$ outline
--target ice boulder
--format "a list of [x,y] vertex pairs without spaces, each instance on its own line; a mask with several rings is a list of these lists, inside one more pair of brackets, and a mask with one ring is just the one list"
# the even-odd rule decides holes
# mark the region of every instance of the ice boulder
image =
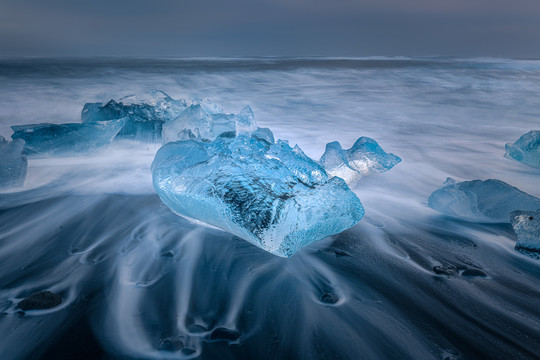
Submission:
[[540,168],[540,130],[533,130],[521,136],[517,141],[512,144],[506,144],[505,146],[506,150],[505,157],[510,159],[514,159],[518,161],[533,167]]
[[360,201],[341,178],[329,177],[321,166],[303,154],[299,148],[291,149],[286,142],[279,141],[275,144],[253,135],[234,136],[234,133],[224,133],[211,143],[191,140],[168,143],[158,151],[152,165],[153,184],[162,201],[178,215],[223,229],[275,255],[289,257],[302,247],[326,237],[340,232],[356,224],[364,216],[364,210]]
[[110,143],[113,138],[115,137],[125,124],[126,119],[120,119],[109,121],[103,121],[92,123],[45,124],[38,124],[15,126],[11,126],[14,132],[12,139],[21,139],[25,141],[25,145],[24,150],[27,155],[42,156],[46,157],[48,156],[69,155],[73,153],[82,153],[92,151]]
[[428,200],[428,205],[435,210],[443,214],[475,222],[508,223],[510,212],[517,210],[535,210],[540,208],[540,199],[530,195],[504,182],[495,179],[466,181],[458,183],[449,178],[442,187],[431,194]]
[[4,137],[0,136],[0,188],[6,188],[20,186],[24,184],[27,172],[27,159],[23,152],[24,146],[24,141],[20,139],[16,139],[10,142],[7,141]]
[[514,211],[510,213],[510,221],[517,237],[517,241],[515,246],[516,250],[526,253],[534,252],[535,253],[540,253],[540,208],[536,211]]
[[215,139],[223,133],[231,133],[232,136],[242,134],[249,135],[257,130],[254,114],[249,106],[244,107],[237,115],[224,113],[222,108],[209,106],[209,102],[196,102],[189,106],[176,118],[163,124],[162,135],[163,144],[170,142],[184,140],[188,131],[196,135],[202,141],[211,141]]
[[340,177],[345,180],[349,185],[367,175],[388,171],[401,161],[399,157],[393,154],[385,152],[378,144],[375,140],[367,137],[360,137],[349,150],[344,150],[338,141],[327,143],[325,152],[320,159],[320,162],[324,167],[329,175]]
[[163,123],[174,119],[187,108],[187,104],[185,100],[175,100],[164,92],[157,90],[153,90],[147,95],[140,99],[133,96],[124,97],[118,101],[112,100],[106,103],[89,103],[85,104],[81,114],[81,118],[84,123],[115,120],[122,118],[126,118],[126,123],[116,137],[123,138],[146,142],[161,142],[161,135]]

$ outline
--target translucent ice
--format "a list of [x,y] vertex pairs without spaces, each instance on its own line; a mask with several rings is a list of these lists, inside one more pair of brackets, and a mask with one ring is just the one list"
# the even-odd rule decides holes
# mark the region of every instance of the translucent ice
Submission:
[[491,179],[483,181],[479,180],[468,181],[457,183],[452,179],[447,179],[443,187],[433,192],[428,199],[428,203],[430,207],[444,214],[476,222],[509,222],[509,213],[515,210],[535,210],[540,208],[540,199],[530,195],[506,183],[499,180]]
[[275,142],[274,137],[272,131],[268,128],[258,128],[252,133],[252,137],[254,137],[258,139],[263,140],[269,143],[269,144],[273,144]]
[[540,208],[536,211],[514,211],[510,213],[510,221],[517,237],[517,240],[515,248],[519,251],[527,252],[540,252]]
[[289,257],[302,247],[333,234],[338,233],[354,225],[362,218],[364,211],[359,199],[340,178],[329,178],[323,168],[303,154],[299,148],[291,149],[285,141],[279,141],[274,145],[258,137],[244,135],[236,137],[226,132],[212,142],[202,142],[190,140],[168,143],[159,150],[152,165],[154,187],[164,203],[179,215],[221,228],[278,256]]
[[29,155],[47,156],[66,155],[73,153],[81,153],[91,151],[108,144],[115,137],[125,124],[126,119],[117,119],[119,120],[106,121],[91,123],[46,124],[38,124],[15,126],[11,126],[14,131],[12,139],[23,139],[25,142],[24,152]]
[[257,130],[253,112],[249,106],[244,107],[237,115],[231,114],[225,114],[222,109],[216,106],[210,106],[208,101],[205,102],[201,101],[193,104],[188,107],[176,118],[163,124],[162,137],[164,143],[186,139],[186,130],[199,136],[201,141],[211,141],[223,133],[231,133],[233,136],[243,134],[248,135]]
[[174,119],[187,108],[186,100],[175,100],[165,93],[159,90],[155,90],[142,99],[138,99],[132,96],[123,98],[118,101],[111,100],[105,104],[101,103],[86,103],[81,114],[81,118],[84,123],[90,123],[100,121],[106,121],[126,118],[126,124],[118,134],[118,138],[127,138],[140,141],[151,142],[161,142],[162,123]]
[[514,143],[505,145],[506,150],[505,157],[514,159],[528,165],[533,167],[540,168],[540,130],[533,130],[523,135]]
[[341,177],[349,184],[353,183],[364,176],[389,170],[401,161],[399,157],[393,154],[385,152],[378,144],[375,140],[367,137],[360,137],[350,149],[344,150],[338,141],[327,143],[325,152],[319,161],[330,175]]
[[27,161],[26,157],[23,153],[24,145],[24,141],[19,139],[8,142],[4,137],[0,136],[0,188],[5,188],[19,186],[23,185],[26,177],[27,169]]

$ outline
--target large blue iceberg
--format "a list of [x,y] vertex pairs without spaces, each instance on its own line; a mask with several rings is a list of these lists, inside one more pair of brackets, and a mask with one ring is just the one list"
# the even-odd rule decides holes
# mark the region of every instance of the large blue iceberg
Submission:
[[320,165],[305,155],[298,147],[292,148],[284,140],[273,143],[268,129],[257,129],[253,134],[224,132],[212,142],[191,140],[172,142],[165,145],[157,153],[152,165],[153,184],[163,202],[179,215],[223,229],[278,256],[289,257],[302,247],[326,237],[340,232],[356,224],[364,216],[364,210],[360,201],[341,178],[335,177],[330,178]]
[[350,149],[344,150],[341,146],[339,142],[335,141],[327,144],[325,151],[319,161],[324,167],[328,174],[340,177],[350,184],[354,183],[363,177],[371,174],[384,172],[389,170],[401,161],[399,157],[393,154],[385,152],[378,144],[375,140],[367,137],[360,137]]
[[539,254],[540,252],[540,208],[536,211],[515,211],[510,214],[510,220],[517,237],[517,241],[515,246],[516,250],[529,254],[531,252]]
[[26,177],[28,164],[26,156],[23,152],[24,148],[24,141],[19,139],[9,142],[2,136],[0,136],[0,188],[9,188],[23,185]]
[[540,199],[530,195],[504,182],[495,179],[466,181],[458,183],[449,178],[442,187],[431,194],[428,200],[428,205],[435,210],[443,214],[475,222],[488,222],[507,223],[510,221],[509,217],[511,212],[517,210],[535,210],[540,208]]
[[91,123],[46,124],[32,124],[28,125],[12,126],[14,133],[11,137],[14,139],[21,139],[25,141],[24,151],[28,155],[45,157],[67,155],[74,153],[83,153],[95,150],[110,143],[111,141],[123,127],[126,121],[125,119],[117,119],[119,120],[106,121]]
[[514,143],[505,145],[506,150],[505,157],[511,159],[513,159],[533,167],[540,168],[540,130],[533,130],[523,135]]
[[[175,119],[187,108],[187,104],[185,100],[175,100],[164,92],[157,90],[153,90],[142,100],[135,99],[134,97],[124,97],[118,101],[112,100],[106,103],[88,103],[84,105],[81,115],[81,118],[84,123],[91,123],[114,120],[125,118],[126,123],[116,137],[146,142],[161,142],[161,135],[163,123]],[[205,103],[201,99],[199,102]]]

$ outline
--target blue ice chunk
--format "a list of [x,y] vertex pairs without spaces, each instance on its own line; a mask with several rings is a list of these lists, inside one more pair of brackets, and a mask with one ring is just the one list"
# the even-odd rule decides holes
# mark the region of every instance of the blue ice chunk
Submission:
[[514,211],[510,213],[510,221],[517,237],[517,241],[515,246],[516,250],[529,254],[529,252],[540,253],[540,208],[536,211]]
[[165,123],[162,130],[162,137],[163,143],[174,142],[172,141],[183,140],[183,131],[190,131],[194,134],[198,134],[201,140],[209,141],[213,140],[222,133],[227,132],[235,133],[234,115],[230,114],[221,114],[223,113],[214,114],[207,112],[204,107],[199,104],[191,105],[176,118]]
[[540,130],[533,130],[521,136],[517,141],[512,144],[506,144],[505,146],[506,150],[505,157],[510,159],[514,159],[518,161],[533,167],[540,168]]
[[89,123],[101,121],[107,121],[125,118],[126,122],[124,126],[118,134],[116,138],[124,138],[146,142],[161,142],[162,123],[174,119],[186,109],[187,105],[185,100],[175,100],[165,93],[158,90],[154,90],[142,100],[137,99],[132,96],[123,98],[119,101],[111,100],[105,104],[101,103],[86,103],[81,114],[81,118],[84,123]]
[[443,214],[475,222],[489,222],[508,223],[510,211],[519,210],[535,210],[540,208],[540,199],[530,195],[506,183],[496,179],[467,181],[456,183],[451,179],[446,181],[445,185],[431,194],[428,200],[428,205],[435,210]]
[[257,129],[251,108],[247,105],[238,115],[223,113],[221,108],[216,105],[211,106],[209,101],[204,102],[196,102],[188,107],[176,118],[163,124],[162,133],[162,142],[166,143],[185,139],[184,132],[189,130],[194,134],[199,133],[201,141],[211,141],[215,139],[223,133],[231,133],[232,135],[249,134]]
[[[278,256],[289,257],[302,247],[353,226],[363,217],[364,210],[359,199],[340,178],[329,178],[321,167],[298,150],[291,149],[285,141],[274,145],[259,138],[225,133],[212,142],[202,142],[190,140],[168,143],[158,151],[152,165],[154,187],[164,203],[179,215],[223,229]],[[321,171],[317,178],[312,172],[313,168]]]
[[274,141],[274,136],[272,132],[269,128],[258,128],[250,135],[253,137],[260,140],[263,140],[270,144],[273,144],[275,140]]
[[82,153],[92,151],[110,143],[126,123],[126,119],[119,119],[115,120],[90,123],[47,124],[36,124],[16,126],[11,126],[14,131],[12,139],[23,139],[25,142],[24,150],[27,155],[42,156],[49,156],[68,155],[72,153]]
[[10,142],[9,142],[2,136],[0,136],[0,188],[9,188],[23,185],[27,174],[27,159],[23,152],[24,146],[24,141],[20,139],[16,139]]
[[349,185],[368,175],[388,171],[401,161],[399,157],[393,154],[385,152],[378,144],[375,140],[367,137],[360,137],[350,149],[344,150],[337,141],[326,144],[325,152],[319,161],[330,175],[342,177]]

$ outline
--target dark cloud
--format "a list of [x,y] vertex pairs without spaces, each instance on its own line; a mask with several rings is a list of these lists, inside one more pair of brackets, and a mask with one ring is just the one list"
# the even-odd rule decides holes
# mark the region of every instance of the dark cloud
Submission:
[[49,56],[53,55],[84,56],[116,55],[121,56],[191,56],[286,55],[364,56],[373,55],[426,55],[540,57],[540,20],[540,2],[536,0],[458,0],[452,1],[430,0],[333,0],[242,0],[234,1],[212,0],[131,0],[127,1],[21,0],[4,0],[0,6],[0,54],[7,56]]

